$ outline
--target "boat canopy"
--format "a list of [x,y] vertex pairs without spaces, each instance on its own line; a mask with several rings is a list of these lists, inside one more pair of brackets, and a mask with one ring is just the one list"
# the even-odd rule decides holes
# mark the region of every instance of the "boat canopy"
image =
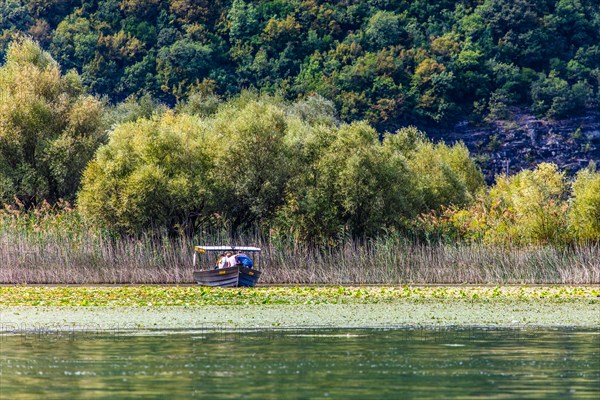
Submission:
[[209,251],[234,251],[255,252],[259,252],[262,250],[258,247],[244,246],[195,246],[195,251],[201,253]]

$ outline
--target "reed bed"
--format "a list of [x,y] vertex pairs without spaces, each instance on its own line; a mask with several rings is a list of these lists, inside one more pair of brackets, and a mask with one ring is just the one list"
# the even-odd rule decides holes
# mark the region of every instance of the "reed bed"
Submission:
[[[347,240],[336,247],[320,247],[294,242],[282,242],[266,239],[260,235],[247,235],[230,242],[225,233],[206,235],[196,239],[150,235],[133,238],[117,239],[95,234],[65,235],[4,230],[0,232],[0,284],[177,284],[192,283],[192,247],[200,242],[214,244],[250,244],[262,247],[261,265],[265,270],[260,283],[275,284],[454,284],[462,283],[483,284],[600,284],[600,245],[561,248],[549,247],[494,247],[478,244],[415,243],[399,237],[383,238],[366,241]],[[204,256],[205,266],[215,261]]]

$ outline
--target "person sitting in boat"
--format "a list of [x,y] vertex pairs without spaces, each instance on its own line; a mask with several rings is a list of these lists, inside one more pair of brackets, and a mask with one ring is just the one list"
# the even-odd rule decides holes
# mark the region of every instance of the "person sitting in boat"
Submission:
[[241,264],[245,267],[249,268],[253,268],[253,261],[251,258],[241,251],[238,251],[238,253],[236,256],[236,260],[237,264]]
[[236,258],[236,254],[235,256],[232,252],[227,252],[226,255],[228,258],[229,266],[231,267],[235,266],[239,263]]
[[219,269],[226,268],[230,266],[229,256],[227,256],[232,254],[230,253],[221,253],[221,254],[217,262],[216,267],[215,269]]

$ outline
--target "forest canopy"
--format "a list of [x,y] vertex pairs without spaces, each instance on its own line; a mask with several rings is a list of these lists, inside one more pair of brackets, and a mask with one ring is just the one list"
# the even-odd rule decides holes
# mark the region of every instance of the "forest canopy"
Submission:
[[203,1],[181,0],[44,0],[38,1],[0,0],[0,57],[7,53],[10,42],[20,33],[31,35],[59,62],[64,72],[75,69],[81,77],[82,85],[94,94],[107,97],[115,104],[131,96],[149,95],[158,101],[173,106],[199,90],[224,97],[233,97],[248,88],[295,100],[315,93],[333,101],[343,122],[366,120],[380,132],[410,125],[424,126],[469,118],[502,117],[514,106],[528,107],[539,116],[560,118],[588,109],[599,110],[600,54],[600,8],[595,0],[422,0],[382,1],[348,0],[336,2],[317,0],[231,0]]
[[40,212],[57,205],[72,213],[65,200],[77,203],[76,219],[113,235],[135,235],[158,231],[184,235],[216,227],[234,233],[257,229],[270,237],[325,244],[339,243],[346,238],[370,238],[391,234],[485,242],[493,244],[568,244],[600,241],[600,174],[593,164],[578,173],[572,182],[554,164],[541,164],[534,170],[526,170],[512,176],[498,176],[492,188],[485,185],[481,171],[462,142],[451,146],[431,141],[413,125],[382,134],[366,121],[342,122],[334,103],[316,93],[291,102],[283,96],[247,91],[226,100],[199,84],[172,109],[147,95],[110,106],[87,91],[76,69],[63,74],[58,63],[33,40],[21,36],[10,44],[5,62],[0,68],[0,197],[8,223],[31,224]]

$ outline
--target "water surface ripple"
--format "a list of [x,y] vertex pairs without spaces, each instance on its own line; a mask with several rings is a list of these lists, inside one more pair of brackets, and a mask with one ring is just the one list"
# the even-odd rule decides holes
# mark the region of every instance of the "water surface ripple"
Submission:
[[519,398],[600,399],[600,331],[587,329],[445,329],[350,329],[210,330],[115,332],[60,332],[40,334],[25,332],[0,337],[0,399],[124,398],[141,397],[145,398],[278,399],[379,399],[470,398],[486,399]]

